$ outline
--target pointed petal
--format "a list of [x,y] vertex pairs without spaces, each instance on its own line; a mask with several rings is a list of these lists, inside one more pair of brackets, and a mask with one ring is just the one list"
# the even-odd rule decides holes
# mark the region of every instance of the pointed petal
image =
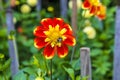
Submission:
[[40,38],[35,38],[34,41],[34,46],[39,49],[42,48],[47,45],[47,42],[45,42],[45,38],[43,37],[38,37]]
[[102,20],[106,18],[106,7],[103,5],[99,5],[97,8],[97,14],[96,14],[98,18]]
[[97,6],[92,6],[90,10],[90,14],[96,14],[97,10]]
[[39,26],[35,28],[33,32],[34,35],[38,37],[46,37],[46,35],[44,33],[45,29],[41,26]]
[[57,53],[60,58],[64,58],[68,53],[68,47],[64,44],[62,44],[61,47],[57,47]]
[[62,18],[55,18],[53,19],[54,25],[55,26],[57,25],[62,26],[64,22],[64,20]]
[[105,19],[106,17],[106,15],[104,13],[103,15],[101,14],[96,16],[101,20]]
[[46,19],[42,19],[40,23],[41,23],[44,28],[48,29],[50,24],[51,25],[53,26],[53,20],[50,18],[44,18]]
[[64,34],[67,30],[68,29],[64,28],[60,31],[60,34]]
[[66,39],[62,42],[65,44],[69,45],[70,46],[74,46],[76,43],[75,37],[70,35],[65,35]]
[[72,36],[73,32],[71,26],[68,24],[64,24],[61,28],[61,29],[65,28],[66,30],[65,34],[71,34]]
[[43,52],[44,55],[46,59],[52,59],[54,57],[55,51],[55,47],[51,47],[51,45],[50,44],[46,46]]

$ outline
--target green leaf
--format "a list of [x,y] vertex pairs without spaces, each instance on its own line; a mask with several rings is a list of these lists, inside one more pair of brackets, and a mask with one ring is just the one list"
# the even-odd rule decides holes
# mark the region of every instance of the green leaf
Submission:
[[27,67],[21,70],[23,70],[23,71],[29,74],[35,74],[34,68]]
[[81,79],[80,75],[76,77],[76,80],[80,80]]
[[23,71],[19,71],[14,77],[13,80],[27,80],[26,77],[26,76]]
[[1,66],[0,67],[0,71],[4,71],[10,66],[11,60],[9,59]]
[[99,48],[103,47],[103,43],[97,41],[92,44],[90,44],[94,47]]
[[2,28],[2,30],[0,27],[1,31],[0,29],[0,37],[4,37],[7,36],[7,29],[6,28]]
[[63,67],[67,73],[68,73],[72,80],[75,80],[74,71],[72,68],[67,68],[63,66]]
[[33,64],[36,64],[38,66],[35,66],[43,70],[44,71],[48,70],[47,69],[47,64],[45,59],[43,55],[41,54],[35,54],[34,57]]
[[93,49],[91,51],[91,56],[94,56],[92,57],[100,55],[102,53],[101,49],[97,48]]
[[109,0],[102,0],[102,3],[105,5],[109,5],[111,1]]
[[74,69],[75,70],[80,70],[80,59],[76,59],[78,60],[74,60],[70,63],[73,65],[71,65]]
[[35,80],[35,75],[30,75],[29,78],[29,80]]

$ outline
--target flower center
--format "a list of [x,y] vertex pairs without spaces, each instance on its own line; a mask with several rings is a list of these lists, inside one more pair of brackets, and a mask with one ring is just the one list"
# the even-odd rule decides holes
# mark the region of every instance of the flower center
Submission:
[[98,6],[100,2],[99,0],[90,0],[90,1],[94,6]]
[[63,35],[67,30],[64,28],[60,30],[59,27],[59,25],[57,25],[54,27],[51,25],[49,25],[49,29],[48,30],[44,32],[47,37],[46,36],[45,42],[49,42],[51,45],[53,47],[57,45],[57,46],[61,47],[61,42],[65,40],[67,38]]

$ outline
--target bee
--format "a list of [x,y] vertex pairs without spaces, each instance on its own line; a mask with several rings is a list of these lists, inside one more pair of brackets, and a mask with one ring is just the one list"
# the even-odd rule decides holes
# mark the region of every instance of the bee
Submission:
[[62,38],[60,36],[57,40],[58,43],[62,42]]

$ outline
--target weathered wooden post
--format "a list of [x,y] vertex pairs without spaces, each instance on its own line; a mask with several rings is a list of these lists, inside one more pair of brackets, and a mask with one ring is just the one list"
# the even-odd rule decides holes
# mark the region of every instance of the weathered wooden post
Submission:
[[60,0],[60,7],[61,17],[66,18],[67,16],[67,1],[69,0]]
[[[75,38],[76,37],[77,25],[77,7],[76,3],[77,1],[76,0],[72,0],[72,10],[71,23],[73,30]],[[72,50],[71,58],[70,63],[72,60],[74,55],[75,47],[75,45]]]
[[80,53],[81,67],[81,78],[87,77],[87,80],[92,80],[91,66],[90,52],[90,48],[86,47],[82,47],[81,49],[80,47]]
[[77,26],[77,4],[76,6],[77,1],[76,0],[72,0],[72,18],[71,18],[73,30],[74,32],[75,37],[76,36]]
[[[8,39],[9,37],[8,41],[9,49],[9,53],[11,61],[11,65],[12,79],[13,77],[16,73],[17,73],[19,69],[18,70],[19,66],[18,57],[17,50],[16,41],[14,35],[15,37],[14,32],[15,31],[14,26],[13,20],[12,9],[10,5],[7,7],[6,14],[6,22],[8,33]],[[6,0],[6,2],[9,2],[9,0]]]
[[120,80],[120,0],[117,0],[117,4],[116,15],[115,30],[115,42],[114,55],[114,71],[113,80]]

